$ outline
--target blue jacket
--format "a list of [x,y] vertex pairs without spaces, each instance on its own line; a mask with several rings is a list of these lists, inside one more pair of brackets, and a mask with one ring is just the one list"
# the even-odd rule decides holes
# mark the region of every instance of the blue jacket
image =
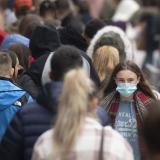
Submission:
[[[44,132],[49,129],[54,125],[56,119],[57,113],[57,105],[59,97],[60,94],[62,90],[63,84],[62,82],[52,82],[51,84],[47,84],[44,89],[42,95],[39,96],[37,100],[29,104],[26,104],[17,114],[13,120],[8,128],[4,137],[0,145],[0,157],[5,160],[11,160],[9,159],[20,160],[30,160],[31,158],[33,148],[34,144],[39,136]],[[103,115],[102,122],[107,124],[107,113],[102,109],[98,107],[98,115],[100,112],[100,118],[102,114]]]
[[1,140],[10,122],[18,110],[21,108],[22,104],[22,97],[25,96],[26,92],[20,88],[18,87],[9,80],[8,80],[4,78],[2,79],[0,79],[0,140]]

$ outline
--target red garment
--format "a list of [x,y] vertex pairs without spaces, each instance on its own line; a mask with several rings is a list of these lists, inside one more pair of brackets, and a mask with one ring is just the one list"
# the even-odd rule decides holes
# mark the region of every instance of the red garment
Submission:
[[32,0],[16,0],[15,3],[15,9],[18,10],[22,7],[25,6],[27,6],[30,10],[32,8],[33,4]]
[[0,45],[1,47],[2,42],[7,35],[8,35],[8,33],[2,30],[0,30]]
[[[146,113],[150,110],[151,106],[150,104],[153,102],[153,99],[147,96],[142,92],[140,91],[136,91],[133,97],[133,98],[135,106],[136,115],[137,119],[137,123],[140,124],[143,122],[143,117],[144,119],[145,113]],[[111,118],[113,125],[113,127],[115,122],[117,111],[118,113],[119,101],[119,94],[117,94],[117,92],[108,98],[106,97],[104,101],[104,107],[105,105],[105,104],[109,105],[105,107],[106,109],[106,110],[111,117]],[[106,101],[111,101],[109,102]],[[102,105],[103,107],[103,102]]]

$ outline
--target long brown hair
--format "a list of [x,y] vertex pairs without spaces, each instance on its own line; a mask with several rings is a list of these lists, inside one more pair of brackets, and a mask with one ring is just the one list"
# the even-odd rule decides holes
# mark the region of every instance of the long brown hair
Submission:
[[116,86],[115,80],[114,80],[118,72],[122,71],[123,70],[129,70],[135,73],[140,79],[140,80],[137,86],[137,89],[143,92],[143,93],[151,98],[156,99],[150,87],[148,82],[147,81],[144,77],[143,74],[140,69],[134,62],[130,61],[124,61],[126,62],[119,63],[114,69],[111,76],[109,81],[102,90],[104,91],[102,91],[103,93],[103,97],[104,97],[116,89],[117,85]]
[[64,159],[72,148],[75,142],[77,137],[80,133],[85,123],[85,119],[90,111],[89,106],[89,95],[94,92],[94,86],[91,80],[90,80],[82,69],[75,69],[70,71],[66,74],[66,75],[64,79],[64,85],[62,94],[60,98],[60,102],[58,108],[58,116],[54,129],[54,134],[53,138],[54,138],[55,153],[59,158],[59,156],[63,159]]

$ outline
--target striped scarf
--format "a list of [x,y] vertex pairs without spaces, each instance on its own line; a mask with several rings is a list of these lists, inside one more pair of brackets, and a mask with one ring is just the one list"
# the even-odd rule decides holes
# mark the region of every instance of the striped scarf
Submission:
[[[138,125],[142,123],[145,115],[146,115],[146,114],[151,108],[152,107],[151,104],[154,100],[151,98],[147,96],[142,92],[140,91],[136,91],[134,94],[133,98],[134,102],[134,103],[136,114],[137,121]],[[100,104],[107,112],[110,116],[112,121],[113,127],[115,122],[117,111],[118,113],[118,109],[120,98],[119,93],[115,91],[112,92],[103,99]]]

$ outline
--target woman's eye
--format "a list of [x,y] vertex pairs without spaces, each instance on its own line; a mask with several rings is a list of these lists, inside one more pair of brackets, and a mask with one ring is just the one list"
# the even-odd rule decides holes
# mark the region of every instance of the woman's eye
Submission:
[[133,79],[128,79],[128,82],[133,82],[135,80]]
[[126,82],[123,80],[119,80],[119,82],[124,83],[122,82]]

